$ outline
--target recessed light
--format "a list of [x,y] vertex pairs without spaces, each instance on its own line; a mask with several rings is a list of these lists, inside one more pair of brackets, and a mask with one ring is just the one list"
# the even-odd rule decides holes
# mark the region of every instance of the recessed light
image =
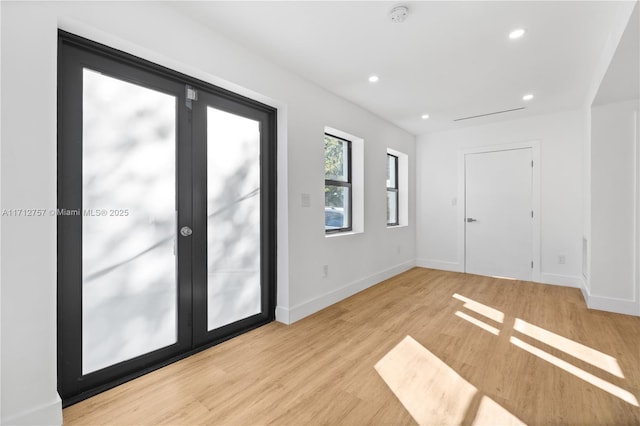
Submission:
[[521,37],[525,34],[526,30],[521,28],[514,30],[513,31],[509,33],[509,38],[512,39],[517,39]]
[[527,94],[522,97],[522,98],[524,101],[528,101],[532,99],[533,99],[534,95],[532,94]]
[[369,82],[374,83],[379,81],[379,77],[376,75],[371,75],[368,79]]
[[424,114],[420,117],[424,120],[425,120],[429,118],[429,114]]

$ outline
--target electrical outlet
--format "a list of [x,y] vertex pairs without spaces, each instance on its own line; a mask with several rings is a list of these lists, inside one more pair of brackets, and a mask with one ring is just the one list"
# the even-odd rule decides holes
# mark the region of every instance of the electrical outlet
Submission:
[[323,278],[324,278],[328,277],[329,269],[328,265],[323,265]]
[[565,255],[559,255],[558,258],[558,264],[566,264],[566,259]]

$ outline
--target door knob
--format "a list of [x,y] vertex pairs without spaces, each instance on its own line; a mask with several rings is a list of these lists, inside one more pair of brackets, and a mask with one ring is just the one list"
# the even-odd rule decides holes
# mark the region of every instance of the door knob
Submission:
[[188,226],[184,226],[180,229],[180,233],[183,237],[187,237],[191,235],[192,235],[192,229]]
[[466,221],[467,222],[469,223],[477,221],[476,219],[472,218],[467,218]]

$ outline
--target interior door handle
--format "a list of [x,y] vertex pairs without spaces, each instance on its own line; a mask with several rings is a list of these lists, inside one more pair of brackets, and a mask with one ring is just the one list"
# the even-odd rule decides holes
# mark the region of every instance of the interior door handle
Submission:
[[469,223],[477,221],[476,219],[472,218],[467,218],[466,221],[467,222]]

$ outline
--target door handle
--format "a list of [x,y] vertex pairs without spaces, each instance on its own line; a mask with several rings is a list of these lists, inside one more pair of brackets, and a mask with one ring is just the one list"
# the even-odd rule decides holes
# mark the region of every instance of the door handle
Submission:
[[473,218],[468,218],[467,217],[466,222],[470,223],[472,222],[476,222],[477,220]]

